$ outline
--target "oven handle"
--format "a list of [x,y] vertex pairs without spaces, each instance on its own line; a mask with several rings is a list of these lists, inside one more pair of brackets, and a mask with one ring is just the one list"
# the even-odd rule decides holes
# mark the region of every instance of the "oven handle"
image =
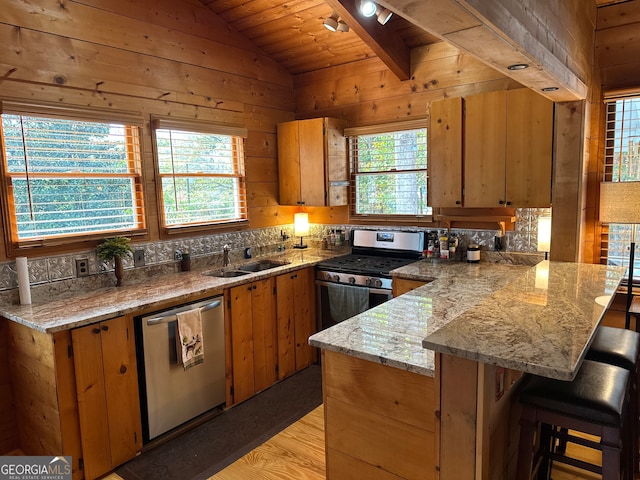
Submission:
[[364,286],[358,285],[354,285],[340,284],[333,282],[328,282],[319,280],[315,280],[315,284],[319,286],[340,285],[350,286],[353,287],[367,289],[371,293],[391,296],[392,291],[387,289],[382,289]]

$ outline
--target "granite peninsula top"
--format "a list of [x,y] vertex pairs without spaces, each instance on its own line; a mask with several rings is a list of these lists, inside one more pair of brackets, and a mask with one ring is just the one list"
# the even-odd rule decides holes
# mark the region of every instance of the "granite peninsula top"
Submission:
[[431,282],[310,337],[310,343],[314,346],[433,377],[435,369],[435,351],[550,377],[569,380],[573,378],[606,307],[595,302],[596,297],[614,293],[626,270],[622,267],[543,261],[534,266],[491,263],[442,262],[423,260],[392,271],[394,277]]
[[[342,252],[309,248],[308,250],[288,250],[284,253],[267,257],[256,257],[248,262],[270,258],[288,262],[286,265],[238,277],[226,278],[204,275],[205,271],[222,270],[221,265],[211,265],[194,269],[187,272],[166,271],[154,272],[140,278],[132,279],[135,271],[125,270],[125,281],[122,287],[97,285],[90,287],[77,281],[67,282],[58,282],[32,287],[32,305],[21,305],[7,298],[0,302],[0,316],[42,332],[51,333],[83,326],[127,314],[137,314],[144,309],[148,311],[156,307],[164,309],[168,304],[177,305],[191,301],[196,297],[204,298],[220,294],[227,288],[309,266],[341,253]],[[106,282],[111,282],[112,275],[95,277],[108,277]],[[95,280],[104,282],[104,278]],[[231,265],[230,270],[237,266]]]

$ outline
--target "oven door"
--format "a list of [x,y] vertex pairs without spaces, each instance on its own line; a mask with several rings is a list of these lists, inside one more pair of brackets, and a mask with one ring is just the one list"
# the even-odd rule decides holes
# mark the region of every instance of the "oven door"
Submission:
[[318,327],[321,329],[326,329],[346,319],[356,315],[368,309],[384,303],[392,298],[392,294],[391,290],[341,284],[333,283],[320,280],[316,280],[316,290]]

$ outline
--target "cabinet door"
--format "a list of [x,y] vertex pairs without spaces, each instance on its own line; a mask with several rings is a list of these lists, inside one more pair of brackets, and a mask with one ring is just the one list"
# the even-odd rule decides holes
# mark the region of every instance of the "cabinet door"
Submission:
[[255,284],[245,284],[230,289],[231,315],[232,358],[233,368],[233,395],[234,403],[240,402],[252,396],[255,392],[253,345],[253,319],[252,294]]
[[509,90],[507,105],[506,183],[506,198],[512,207],[550,207],[551,201],[552,156],[553,132],[553,103],[530,89]]
[[310,268],[295,271],[293,281],[294,288],[295,316],[295,365],[296,371],[302,369],[316,361],[317,357],[317,352],[316,348],[309,345],[308,338],[317,331],[315,309],[315,295],[314,270]]
[[277,296],[277,323],[278,345],[278,378],[282,379],[294,373],[296,364],[295,355],[295,296],[293,280],[293,273],[280,275],[276,278]]
[[72,330],[72,336],[77,392],[85,478],[93,479],[98,477],[135,456],[142,446],[141,427],[132,316],[127,316]]
[[454,98],[431,102],[429,137],[429,181],[430,204],[434,207],[462,207],[462,133],[463,129],[462,120],[462,98]]
[[275,288],[275,278],[271,277],[253,284],[252,295],[253,343],[254,378],[254,385],[256,393],[270,386],[277,381],[277,334]]
[[325,165],[326,165],[326,141],[325,122],[324,118],[319,118],[299,121],[300,190],[300,199],[302,204],[310,206],[322,206],[326,205],[326,199],[327,191]]
[[465,101],[464,196],[464,207],[496,207],[505,206],[506,202],[505,193],[505,184],[506,106],[506,91],[500,91],[467,97]]
[[328,183],[327,187],[328,191],[327,206],[343,206],[348,205],[348,190],[349,180],[347,148],[347,144],[344,134],[345,121],[331,118],[327,118],[325,131],[326,141],[326,148]]
[[299,149],[300,141],[298,123],[300,123],[296,121],[277,124],[277,137],[279,180],[279,201],[281,205],[297,205],[301,200],[301,187],[300,182],[301,176],[300,153]]

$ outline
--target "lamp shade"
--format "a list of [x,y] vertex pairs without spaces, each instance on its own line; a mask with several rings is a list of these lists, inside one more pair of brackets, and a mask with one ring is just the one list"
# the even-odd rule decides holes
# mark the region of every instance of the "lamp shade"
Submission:
[[537,250],[543,252],[550,252],[551,232],[551,217],[539,217],[538,220],[537,243]]
[[307,213],[295,213],[294,218],[294,235],[300,237],[309,235],[309,221]]
[[610,223],[631,224],[640,223],[640,182],[602,182],[600,185],[600,199],[599,218],[602,223]]

